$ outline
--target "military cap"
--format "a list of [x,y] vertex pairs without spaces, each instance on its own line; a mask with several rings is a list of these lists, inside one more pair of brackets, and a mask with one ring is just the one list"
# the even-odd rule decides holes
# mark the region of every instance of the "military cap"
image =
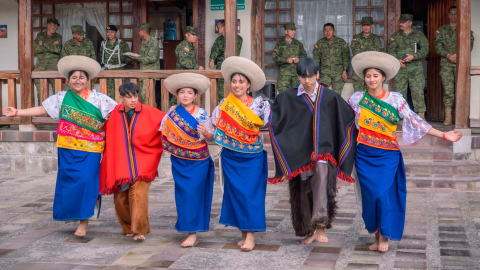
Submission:
[[292,22],[288,23],[287,22],[284,26],[284,29],[287,30],[295,30],[297,29],[294,23]]
[[118,28],[114,25],[109,25],[109,27],[108,25],[106,29],[108,30],[117,31],[118,31]]
[[398,22],[403,23],[409,20],[412,21],[413,21],[413,15],[409,14],[401,14],[400,18]]
[[190,26],[187,26],[186,28],[186,32],[189,33],[191,33],[193,35],[198,35],[198,28]]
[[151,29],[151,24],[149,23],[143,23],[141,24],[140,25],[139,30],[146,29]]
[[361,23],[361,25],[372,25],[373,23],[373,18],[371,17],[363,17]]
[[47,21],[47,23],[54,23],[58,25],[59,27],[60,25],[57,19],[55,18],[48,18]]
[[72,33],[74,33],[80,35],[84,35],[85,33],[82,26],[78,25],[74,25],[71,27]]

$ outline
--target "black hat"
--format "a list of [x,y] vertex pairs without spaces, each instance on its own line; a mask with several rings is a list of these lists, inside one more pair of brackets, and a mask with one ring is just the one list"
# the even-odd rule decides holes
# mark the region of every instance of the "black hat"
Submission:
[[109,25],[108,27],[107,25],[107,30],[119,31],[118,30],[118,28],[114,25]]

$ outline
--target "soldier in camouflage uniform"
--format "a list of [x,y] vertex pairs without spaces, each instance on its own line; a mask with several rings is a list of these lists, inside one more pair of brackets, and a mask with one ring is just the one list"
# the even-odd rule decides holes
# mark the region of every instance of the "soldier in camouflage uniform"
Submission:
[[[457,46],[457,33],[456,29],[457,25],[457,8],[453,5],[449,10],[449,15],[448,15],[450,22],[440,27],[435,34],[435,44],[436,52],[442,57],[440,66],[441,66],[440,74],[444,90],[443,100],[445,107],[445,120],[443,125],[448,125],[452,124],[452,109],[454,100],[456,67],[456,63],[457,59],[456,55],[457,51],[456,44]],[[474,39],[472,31],[471,38],[471,50],[473,47]]]
[[[106,70],[124,70],[131,61],[131,59],[123,55],[125,53],[130,52],[130,48],[127,42],[119,39],[116,37],[118,29],[115,25],[109,25],[107,28],[107,40],[102,41],[100,49],[100,55],[102,59],[103,69]],[[113,78],[107,79],[108,91],[108,96],[113,99],[115,99],[115,86]]]
[[285,39],[281,39],[276,45],[273,51],[272,56],[273,60],[279,65],[279,74],[277,80],[277,84],[278,94],[288,89],[293,87],[298,81],[298,76],[296,70],[297,63],[302,59],[307,57],[307,54],[302,43],[295,39],[296,31],[296,27],[294,23],[288,23],[284,25],[285,33]]
[[317,42],[314,46],[313,53],[313,57],[319,64],[321,68],[320,73],[319,83],[326,85],[339,94],[341,94],[344,85],[347,78],[347,70],[350,64],[350,54],[348,44],[341,38],[335,36],[334,24],[328,23],[324,25],[323,32],[325,37],[317,41]]
[[[129,56],[129,58],[133,59],[140,62],[140,70],[160,70],[160,63],[159,59],[160,53],[158,40],[150,35],[151,29],[151,25],[148,23],[141,23],[139,30],[139,36],[143,39],[141,44],[140,51],[140,57],[134,56]],[[146,101],[146,90],[145,79],[140,79],[139,82],[140,85],[142,102],[145,103]]]
[[93,44],[91,40],[87,38],[83,38],[85,33],[82,26],[78,25],[71,26],[72,34],[73,38],[66,42],[64,46],[63,56],[75,55],[79,55],[89,57],[96,60],[95,50]]
[[[220,69],[222,64],[225,59],[225,21],[220,19],[217,23],[218,32],[219,36],[215,41],[211,49],[210,59],[209,63],[209,67],[213,69],[213,68]],[[218,99],[220,102],[224,95],[224,79],[217,79],[218,93]],[[243,44],[243,38],[237,34],[237,56],[239,56],[241,52],[242,42]]]
[[[60,58],[60,53],[62,49],[62,36],[56,33],[57,29],[59,25],[58,20],[54,18],[47,18],[47,31],[38,33],[34,41],[34,51],[37,55],[37,61],[35,65],[35,71],[40,71],[57,70],[57,64]],[[37,89],[37,94],[38,104],[41,104],[40,95],[40,80],[36,78],[34,82]],[[50,85],[54,86],[54,79],[48,80]]]
[[[381,38],[371,32],[373,25],[373,17],[363,17],[361,24],[362,28],[362,32],[355,35],[352,40],[350,46],[352,51],[353,57],[359,53],[367,51],[380,51],[382,47]],[[366,85],[364,80],[358,77],[354,71],[352,75],[353,81],[353,86],[355,91],[364,91],[368,89]]]
[[410,87],[414,109],[417,114],[424,119],[426,108],[424,98],[424,92],[425,82],[424,71],[422,61],[428,53],[429,49],[429,43],[425,35],[421,32],[412,28],[413,15],[409,14],[402,14],[399,20],[401,30],[394,33],[390,39],[387,52],[399,60],[401,67],[395,78],[395,90],[401,93],[406,99],[408,86]]
[[198,37],[198,29],[195,27],[187,26],[186,28],[187,32],[185,34],[185,38],[182,42],[178,44],[175,51],[176,59],[176,70],[185,70],[192,69],[203,70],[204,68],[198,65],[197,60],[197,54],[193,45],[197,41]]

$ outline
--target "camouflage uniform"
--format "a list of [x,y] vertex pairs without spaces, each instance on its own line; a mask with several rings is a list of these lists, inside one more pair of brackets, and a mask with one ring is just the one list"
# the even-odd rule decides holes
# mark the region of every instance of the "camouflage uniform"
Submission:
[[[435,39],[435,44],[436,52],[442,57],[440,65],[441,66],[440,75],[442,79],[442,83],[444,88],[444,92],[443,101],[446,108],[451,109],[453,105],[454,99],[456,67],[456,63],[451,63],[447,58],[447,54],[456,54],[457,52],[456,43],[457,45],[457,33],[456,28],[452,28],[449,23],[447,23],[439,28],[436,32]],[[473,49],[474,39],[472,31],[471,40],[471,49]]]
[[[353,56],[359,53],[367,51],[380,51],[382,47],[381,38],[371,32],[368,36],[364,36],[363,31],[362,33],[356,34],[353,38],[350,46],[352,51]],[[353,81],[353,86],[355,91],[366,91],[367,87],[364,80],[359,78],[354,71],[352,75]],[[362,25],[373,25],[373,17],[362,17]]]
[[[147,41],[143,40],[141,44],[139,55],[140,53],[140,57],[136,60],[140,62],[140,70],[160,70],[160,61],[159,59],[160,55],[159,44],[158,40],[154,37],[150,36],[150,37]],[[141,79],[139,80],[142,102],[145,103],[146,101],[146,90],[145,79]],[[144,23],[140,25],[140,29],[151,28],[150,23]]]
[[[225,37],[221,35],[215,40],[211,50],[210,59],[213,59],[216,65],[216,69],[220,69],[222,64],[225,59]],[[223,100],[224,90],[224,79],[217,79],[218,98],[219,102],[222,98]],[[239,35],[237,33],[237,56],[241,55],[240,54],[243,41],[243,38]]]
[[[288,58],[295,58],[302,59],[307,57],[307,54],[302,43],[295,39],[289,42],[285,39],[281,39],[276,45],[274,49],[272,54],[272,58],[279,66],[279,74],[277,80],[277,86],[278,94],[288,89],[293,87],[298,82],[298,78],[297,74],[296,69],[297,64],[293,62],[288,64]],[[295,23],[288,23],[284,25],[286,30],[296,30]]]
[[[131,59],[122,55],[125,53],[130,52],[130,48],[127,42],[120,40],[117,37],[115,41],[112,45],[108,40],[102,41],[100,49],[100,54],[102,58],[102,64],[104,64],[103,70],[124,70],[126,65],[130,63]],[[108,91],[108,96],[113,99],[115,99],[115,86],[113,78],[107,79]],[[114,29],[108,29],[112,27],[110,25],[106,30],[116,30]]]
[[317,41],[317,42],[314,46],[313,53],[313,57],[320,65],[320,76],[319,83],[321,83],[331,87],[336,93],[341,94],[343,87],[345,83],[342,78],[342,73],[347,70],[350,64],[350,54],[348,44],[341,38],[335,36],[331,45],[325,37]]
[[[55,33],[50,36],[45,32],[39,32],[37,36],[34,41],[34,51],[37,55],[37,60],[34,71],[41,71],[58,70],[57,65],[60,58],[60,53],[62,49],[62,35]],[[40,80],[35,78],[34,82],[37,89],[37,97],[39,104],[41,104],[40,95]],[[46,23],[56,23],[58,26],[58,20],[53,18],[48,18]],[[49,84],[53,87],[55,86],[54,79],[49,79]],[[43,41],[43,45],[40,45],[39,41]],[[58,44],[53,44],[58,41]]]
[[[422,59],[425,58],[429,50],[429,43],[425,35],[421,32],[413,28],[411,32],[407,35],[401,30],[394,33],[390,39],[390,42],[388,46],[388,53],[398,59],[404,59],[405,54],[411,54],[414,58],[411,62],[405,63],[406,68],[401,68],[395,78],[395,90],[401,93],[406,99],[408,86],[410,87],[414,109],[415,112],[422,113],[426,111],[424,96],[425,79]],[[414,16],[407,14],[402,14],[399,22],[408,20],[412,20]],[[418,46],[415,54],[415,42]]]
[[[194,47],[192,43],[185,39],[180,43],[178,44],[175,51],[176,59],[176,69],[179,70],[196,69],[198,70],[200,66],[198,65],[197,60],[197,54]],[[187,32],[194,35],[198,35],[198,30],[194,27],[187,26]]]
[[[86,38],[84,38],[80,44],[77,44],[73,38],[72,38],[64,44],[63,55],[63,56],[74,55],[79,55],[89,57],[95,60],[96,60],[95,49],[94,49],[92,41]],[[79,35],[84,35],[85,33],[82,26],[76,25],[72,27],[72,33],[75,33]]]

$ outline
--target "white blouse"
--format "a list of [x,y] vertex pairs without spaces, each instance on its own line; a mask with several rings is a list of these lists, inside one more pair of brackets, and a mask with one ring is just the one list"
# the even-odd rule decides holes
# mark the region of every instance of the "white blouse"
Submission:
[[[402,128],[402,135],[403,141],[405,145],[409,145],[414,143],[420,139],[428,133],[432,127],[432,126],[425,121],[423,119],[410,109],[406,101],[400,93],[396,92],[390,92],[389,97],[383,101],[393,106],[398,112],[403,121]],[[362,108],[358,105],[363,96],[364,92],[362,91],[355,92],[349,99],[348,103],[352,108],[355,112],[355,120],[357,129],[359,129],[358,121],[360,116],[360,113]]]
[[[271,112],[270,105],[268,101],[264,101],[262,97],[258,95],[258,97],[254,99],[252,103],[249,107],[253,112],[263,120],[264,124],[263,123],[264,126],[268,124],[269,118]],[[220,107],[225,99],[222,99],[219,104],[214,110],[212,114],[212,121],[213,125],[216,125],[216,123],[220,115]]]
[[[108,119],[109,115],[113,110],[117,104],[115,101],[108,96],[98,92],[94,88],[90,94],[87,100],[90,103],[100,110],[104,119]],[[47,113],[54,119],[58,120],[60,115],[60,111],[63,100],[67,91],[62,91],[57,94],[51,96],[45,100],[44,100],[42,104]]]
[[[210,118],[205,110],[195,105],[197,108],[195,115],[191,115],[200,123],[206,124],[205,125],[207,130],[209,134],[213,134],[215,133],[215,129],[210,120]],[[161,131],[163,128],[167,119],[168,115],[176,106],[171,106],[167,113],[167,116],[163,118],[159,131]],[[205,139],[204,135],[200,134],[199,140],[201,141]],[[177,105],[180,106],[182,105]]]

